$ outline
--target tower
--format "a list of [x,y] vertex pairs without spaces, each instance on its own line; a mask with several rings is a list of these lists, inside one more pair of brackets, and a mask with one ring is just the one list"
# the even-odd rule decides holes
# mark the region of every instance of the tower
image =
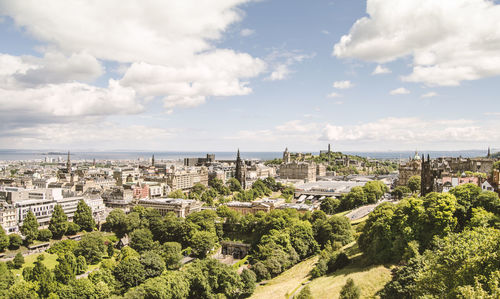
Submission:
[[283,154],[283,163],[285,163],[285,164],[290,162],[291,158],[289,157],[291,156],[288,150],[288,148],[286,148]]
[[240,153],[239,149],[238,148],[236,162],[235,177],[240,183],[242,188],[245,189],[246,185],[246,170],[243,161],[241,160]]
[[151,161],[151,166],[153,166],[154,168],[155,164],[155,158],[153,153]]
[[488,147],[487,158],[491,158],[491,151],[490,147]]
[[422,167],[421,168],[421,196],[424,196],[433,191],[434,178],[433,178],[431,166],[430,156],[428,155],[426,161],[424,155],[422,155],[421,162]]
[[67,156],[67,160],[66,167],[67,173],[71,173],[71,165],[70,156],[70,152],[69,150]]

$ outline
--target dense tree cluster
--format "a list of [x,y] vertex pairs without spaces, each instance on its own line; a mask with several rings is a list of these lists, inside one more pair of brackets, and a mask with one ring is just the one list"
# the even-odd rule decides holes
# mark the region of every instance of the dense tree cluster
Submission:
[[375,263],[395,262],[401,265],[393,270],[393,280],[387,284],[381,294],[382,298],[415,298],[419,297],[448,298],[495,298],[499,293],[498,285],[500,274],[500,253],[498,245],[500,241],[500,199],[496,193],[482,190],[474,184],[464,184],[451,189],[449,193],[430,193],[424,197],[410,197],[403,200],[398,205],[383,204],[376,208],[364,225],[358,241],[359,247],[370,260]]
[[377,202],[388,191],[388,187],[384,183],[380,181],[371,181],[366,183],[363,187],[359,186],[351,188],[350,192],[346,194],[342,195],[340,199],[331,198],[327,198],[322,201],[321,206],[321,210],[328,214],[333,214],[345,211],[356,208],[360,206]]

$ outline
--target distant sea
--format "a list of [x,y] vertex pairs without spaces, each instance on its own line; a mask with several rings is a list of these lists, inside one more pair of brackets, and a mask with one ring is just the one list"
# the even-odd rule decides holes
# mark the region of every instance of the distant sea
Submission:
[[[189,157],[205,157],[207,153],[215,154],[216,160],[228,160],[235,159],[237,153],[233,152],[190,152],[160,151],[156,152],[142,151],[76,151],[71,153],[71,157],[73,161],[80,160],[91,160],[95,158],[97,160],[127,160],[148,159],[154,154],[156,160],[177,160]],[[47,156],[54,158],[60,157],[66,159],[66,153],[61,151],[37,150],[0,150],[0,161],[25,160],[44,160]],[[345,151],[344,154],[356,155],[370,158],[383,159],[406,159],[415,155],[414,151],[361,152],[353,151]],[[418,154],[429,154],[431,158],[442,157],[484,157],[488,153],[484,150],[464,150],[462,151],[424,151]],[[282,152],[241,152],[242,159],[250,159],[269,160],[282,157]],[[320,152],[313,152],[314,155]]]

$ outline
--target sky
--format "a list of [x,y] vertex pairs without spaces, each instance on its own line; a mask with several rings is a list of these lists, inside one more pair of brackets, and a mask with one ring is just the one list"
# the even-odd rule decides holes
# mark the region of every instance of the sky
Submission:
[[292,151],[318,151],[331,143],[335,151],[445,150],[500,148],[500,103],[498,99],[500,82],[500,1],[476,0],[336,0],[332,1],[278,0],[127,0],[46,0],[0,0],[0,149],[207,151],[280,151],[287,147]]

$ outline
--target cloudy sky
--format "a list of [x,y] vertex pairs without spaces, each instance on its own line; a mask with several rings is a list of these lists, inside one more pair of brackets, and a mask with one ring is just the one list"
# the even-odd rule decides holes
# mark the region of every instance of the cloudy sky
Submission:
[[330,142],[336,150],[433,150],[483,149],[489,146],[500,148],[500,25],[500,1],[482,0],[336,0],[332,1],[276,0],[251,1],[247,0],[46,0],[0,0],[0,148],[17,149],[173,150],[216,151],[233,150],[238,147],[245,151],[279,151],[286,146],[295,151],[320,149]]

